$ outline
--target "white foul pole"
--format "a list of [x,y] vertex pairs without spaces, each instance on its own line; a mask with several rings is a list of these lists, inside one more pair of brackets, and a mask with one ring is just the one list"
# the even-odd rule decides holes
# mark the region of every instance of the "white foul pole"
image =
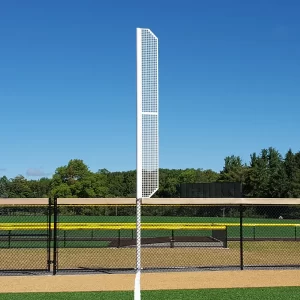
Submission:
[[158,125],[158,39],[149,29],[137,28],[136,34],[137,58],[137,164],[136,211],[136,274],[134,292],[134,300],[141,300],[140,286],[141,268],[141,203],[143,198],[149,198],[158,190],[159,182]]
[[142,38],[141,29],[137,27],[136,34],[136,42],[137,76],[137,118],[137,136],[136,141],[137,147],[136,178],[137,182],[136,187],[136,274],[134,290],[134,300],[140,300],[141,298],[140,286],[141,268],[141,212],[142,190]]

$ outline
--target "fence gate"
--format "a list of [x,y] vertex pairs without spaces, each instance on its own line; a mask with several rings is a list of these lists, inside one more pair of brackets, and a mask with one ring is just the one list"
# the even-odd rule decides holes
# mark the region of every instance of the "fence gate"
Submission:
[[18,273],[45,272],[50,272],[51,266],[51,209],[50,199],[46,198],[38,198],[14,199],[10,198],[8,199],[0,199],[0,272],[4,274],[8,272]]
[[[131,199],[125,200],[125,204],[106,205],[103,200],[91,199],[73,199],[59,198],[54,200],[54,241],[53,252],[54,274],[64,272],[78,271],[85,272],[112,272],[128,270],[134,270],[136,262],[136,235],[135,222],[136,206],[132,203]],[[126,201],[131,201],[131,204],[126,204]]]

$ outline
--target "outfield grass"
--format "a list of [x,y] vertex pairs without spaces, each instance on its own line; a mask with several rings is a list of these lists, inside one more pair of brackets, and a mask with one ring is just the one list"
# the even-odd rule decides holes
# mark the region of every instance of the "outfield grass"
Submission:
[[[142,299],[145,300],[170,299],[174,300],[207,299],[220,299],[224,300],[243,299],[259,300],[264,299],[264,300],[299,299],[300,289],[299,287],[278,287],[274,288],[254,288],[216,289],[190,290],[178,290],[156,291],[142,291]],[[79,292],[77,293],[40,293],[0,294],[0,299],[7,300],[50,300],[52,299],[61,300],[133,300],[133,292]]]
[[[298,224],[300,220],[284,220],[260,218],[245,218],[243,221],[246,226],[242,229],[244,238],[291,238],[300,237],[300,228],[293,226],[280,226],[280,224]],[[223,224],[229,224],[227,227],[227,234],[228,238],[239,238],[240,234],[239,222],[239,218],[195,217],[143,216],[141,222],[148,223],[214,223],[214,225]],[[120,237],[135,238],[135,230],[128,230],[122,229],[119,234],[118,230],[97,230],[85,229],[83,230],[59,230],[59,236],[68,238],[73,236],[80,237],[105,237],[116,238]],[[135,216],[60,216],[59,222],[64,223],[90,223],[94,222],[101,223],[135,223]],[[0,223],[46,223],[46,216],[0,216]],[[47,242],[34,242],[30,241],[20,242],[14,241],[10,242],[4,236],[0,242],[0,248],[5,248],[9,247],[14,248],[44,248]],[[59,247],[106,247],[108,243],[101,241],[94,241],[72,242],[59,242]],[[212,236],[212,230],[174,230],[175,236]],[[172,234],[172,230],[142,230],[142,237],[170,237]],[[46,230],[30,230],[18,231],[14,230],[10,233],[17,234],[47,234]],[[0,231],[0,235],[6,235],[9,231]],[[277,226],[257,226],[262,224],[279,225]],[[252,226],[247,226],[247,224],[257,224]]]
[[[82,230],[59,230],[59,237],[66,240],[64,241],[59,241],[59,247],[107,247],[109,242],[92,240],[98,238],[118,238],[120,233],[120,238],[135,238],[136,233],[135,230],[128,230],[124,229],[119,231],[117,230],[93,230],[86,229]],[[289,238],[294,239],[295,237],[300,238],[300,228],[295,231],[295,227],[267,227],[269,226],[257,227],[244,227],[243,232],[244,238],[258,239],[259,238]],[[28,241],[10,241],[8,236],[3,236],[0,241],[0,248],[44,248],[48,245],[46,241],[33,241],[28,237]],[[174,236],[212,236],[212,230],[174,230]],[[146,238],[153,237],[172,237],[172,230],[142,230],[142,237]],[[240,227],[229,227],[227,229],[227,238],[239,238],[240,234]],[[32,230],[26,230],[24,231],[11,231],[12,234],[24,234],[28,235],[33,234],[46,234],[46,231]],[[82,238],[90,238],[90,240],[80,241],[68,241],[68,239],[73,237]],[[7,235],[8,231],[0,231],[0,235]]]
[[[202,223],[200,222],[209,223],[238,223],[240,222],[239,218],[217,217],[188,217],[166,216],[142,216],[142,222],[156,223]],[[98,216],[70,215],[66,216],[62,215],[63,216],[59,216],[59,222],[75,223],[79,223],[81,222],[85,223],[92,222],[117,223],[121,222],[124,223],[134,223],[136,220],[136,216]],[[47,217],[39,215],[35,216],[29,215],[27,216],[0,216],[0,222],[5,223],[32,223],[47,222]],[[260,224],[258,223],[279,224],[299,224],[300,221],[296,219],[290,220],[286,219],[278,220],[280,219],[258,218],[243,218],[243,224],[251,223]]]

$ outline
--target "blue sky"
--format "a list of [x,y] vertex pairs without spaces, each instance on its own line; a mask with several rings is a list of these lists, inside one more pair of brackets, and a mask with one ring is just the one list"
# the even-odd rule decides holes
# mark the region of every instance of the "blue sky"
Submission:
[[159,37],[160,137],[160,167],[165,168],[208,168],[218,171],[222,169],[225,155],[240,155],[247,163],[250,154],[270,146],[277,148],[283,154],[290,148],[295,151],[300,151],[299,129],[300,125],[300,32],[300,1],[201,1],[197,0],[175,1],[89,1],[57,1],[10,0],[0,2],[0,123],[1,127],[0,152],[0,176],[5,175],[10,178],[20,174],[30,178],[53,174],[58,166],[66,165],[71,158],[83,159],[93,172],[104,167],[111,171],[135,170],[136,128],[136,86],[135,33],[136,27],[148,27]]

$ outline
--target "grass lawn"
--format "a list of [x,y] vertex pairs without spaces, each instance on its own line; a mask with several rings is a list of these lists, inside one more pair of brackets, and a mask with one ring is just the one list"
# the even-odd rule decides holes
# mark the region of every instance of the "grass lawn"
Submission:
[[[300,220],[284,220],[261,218],[244,218],[245,227],[243,229],[244,238],[300,238],[300,228],[293,226],[280,226],[280,224],[298,224]],[[142,222],[147,223],[212,223],[216,224],[232,224],[227,227],[227,234],[228,238],[239,238],[240,233],[239,222],[239,218],[203,217],[187,217],[165,216],[142,216]],[[84,230],[59,230],[58,234],[62,239],[74,236],[77,237],[91,237],[91,239],[101,237],[118,238],[118,236],[131,238],[135,238],[135,230],[127,230],[123,229],[119,232],[116,230],[94,230],[86,229]],[[59,222],[66,223],[90,223],[94,222],[99,223],[135,223],[135,216],[74,216],[59,216]],[[8,231],[2,230],[0,233],[0,248],[46,248],[46,241],[15,241],[7,237]],[[36,215],[38,216],[0,216],[0,222],[8,224],[11,223],[46,223],[46,216]],[[101,241],[90,241],[74,242],[64,241],[59,243],[59,247],[92,247],[106,247],[109,243]],[[211,230],[174,230],[175,236],[212,236]],[[170,237],[172,234],[172,230],[142,230],[142,237]],[[14,230],[10,232],[15,235],[36,235],[38,234],[47,235],[47,230],[24,230],[22,231]],[[253,223],[257,225],[262,224],[275,224],[279,226],[252,226]]]
[[[220,299],[224,300],[243,299],[260,300],[262,299],[266,300],[293,299],[299,299],[300,289],[299,287],[278,287],[274,288],[263,288],[215,289],[191,290],[179,290],[157,291],[142,291],[142,299],[144,300],[170,299],[174,300],[178,299],[182,300],[199,299]],[[62,300],[120,300],[118,299],[127,300],[133,300],[133,292],[81,292],[79,293],[32,293],[10,294],[0,294],[0,299],[7,300],[49,300],[51,299]]]
[[[93,238],[119,238],[119,234],[121,238],[135,238],[136,233],[135,230],[123,229],[119,232],[118,230],[99,230],[84,229],[80,230],[59,230],[58,235],[63,241],[59,241],[59,247],[92,247],[106,247],[109,243],[102,241],[93,241]],[[14,237],[11,240],[8,236],[9,231],[1,230],[0,233],[0,248],[45,248],[47,245],[46,238],[47,230],[16,230],[10,231],[10,234],[23,236],[27,235],[29,239],[21,241],[16,241]],[[253,239],[258,238],[290,238],[292,239],[300,237],[300,228],[280,226],[276,227],[262,226],[243,227],[243,234],[244,238],[249,238]],[[174,230],[174,236],[212,236],[212,230]],[[172,237],[172,230],[159,230],[142,230],[142,237]],[[239,238],[240,232],[239,226],[227,226],[227,234],[228,238]],[[90,241],[67,241],[73,237],[80,238],[90,238]],[[36,235],[45,235],[40,237],[41,240],[33,241],[30,237]]]
[[[173,216],[142,216],[142,222],[174,223],[202,223],[200,222],[209,223],[239,223],[239,218],[229,217],[189,217],[179,216],[181,217]],[[135,215],[129,216],[97,216],[75,215],[60,215],[59,218],[59,222],[75,223],[80,222],[95,222],[116,223],[120,222],[129,223],[133,223],[137,220]],[[29,215],[27,216],[0,216],[0,222],[7,223],[46,223],[47,219],[46,215]],[[294,224],[298,224],[300,220],[296,219],[292,220],[284,219],[283,220],[266,218],[246,218],[242,218],[244,223],[254,223],[287,224],[285,223]]]

